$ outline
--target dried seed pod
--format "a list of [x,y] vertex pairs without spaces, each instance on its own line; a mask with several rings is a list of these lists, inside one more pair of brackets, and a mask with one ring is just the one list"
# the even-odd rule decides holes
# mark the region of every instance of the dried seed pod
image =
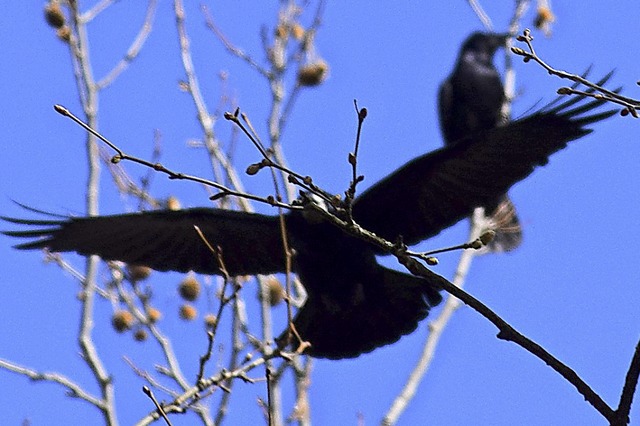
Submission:
[[56,33],[59,39],[63,40],[61,41],[69,42],[71,38],[71,30],[69,26],[65,25],[60,28],[57,29]]
[[58,2],[57,1],[53,1],[48,4],[44,7],[45,18],[46,22],[52,27],[58,29],[62,28],[65,24],[66,20],[65,16]]
[[128,330],[134,325],[135,319],[133,315],[129,311],[125,310],[118,310],[113,314],[112,319],[112,325],[115,330],[120,333],[124,332]]
[[134,339],[137,341],[141,342],[146,340],[148,336],[148,335],[145,329],[140,328],[136,330],[134,334]]
[[534,24],[537,29],[542,29],[546,25],[553,23],[555,20],[555,16],[551,10],[547,7],[539,7],[537,11],[536,17],[534,21]]
[[127,265],[126,269],[128,276],[131,281],[136,282],[144,280],[150,276],[152,269],[146,266],[140,265]]
[[157,309],[153,307],[147,307],[146,311],[147,317],[150,323],[154,323],[158,322],[161,318],[162,317],[162,313]]
[[297,78],[298,82],[301,86],[305,86],[309,87],[316,86],[322,83],[326,78],[328,74],[329,68],[328,64],[323,60],[319,60],[303,66],[298,70]]
[[197,316],[197,309],[192,305],[185,303],[180,308],[180,316],[183,320],[190,321],[194,320]]
[[181,297],[185,300],[189,301],[193,301],[197,299],[200,293],[200,284],[196,278],[193,275],[189,275],[180,283],[179,288],[179,292]]
[[272,277],[267,280],[268,300],[269,304],[273,307],[281,303],[285,296],[285,292],[284,288],[278,279]]
[[303,27],[298,23],[295,23],[291,28],[291,33],[293,37],[297,40],[301,40],[304,36],[305,35],[305,31]]

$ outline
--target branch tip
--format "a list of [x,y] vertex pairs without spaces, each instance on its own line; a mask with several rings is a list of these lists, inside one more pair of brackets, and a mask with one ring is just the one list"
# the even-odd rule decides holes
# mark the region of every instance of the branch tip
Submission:
[[428,257],[424,259],[429,266],[435,266],[439,264],[439,262],[437,258],[435,257]]
[[65,107],[59,104],[55,104],[54,106],[54,110],[60,114],[69,117],[70,115],[70,114],[69,110]]
[[480,242],[485,246],[489,244],[495,238],[496,232],[493,230],[486,230],[479,238]]

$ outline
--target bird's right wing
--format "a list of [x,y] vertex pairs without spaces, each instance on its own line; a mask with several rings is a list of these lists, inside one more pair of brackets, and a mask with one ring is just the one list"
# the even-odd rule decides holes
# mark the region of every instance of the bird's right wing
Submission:
[[[339,298],[329,293],[310,297],[294,319],[294,326],[304,341],[308,341],[311,345],[304,353],[319,358],[338,359],[353,358],[382,346],[394,343],[404,335],[412,333],[417,327],[420,321],[426,317],[431,309],[442,301],[442,297],[439,293],[445,279],[434,273],[427,279],[389,269],[378,265],[368,279],[351,289],[354,294],[339,294]],[[286,331],[277,339],[281,344],[287,342]]]
[[[604,104],[605,100],[590,100],[584,96],[575,96],[562,103],[555,102],[528,116],[491,130],[477,133],[411,161],[366,191],[353,202],[353,214],[356,222],[386,239],[394,241],[401,235],[406,244],[411,245],[433,236],[471,214],[474,208],[494,204],[511,186],[527,177],[536,167],[547,164],[550,155],[566,147],[567,143],[591,132],[586,126],[615,114],[616,110],[593,111]],[[610,75],[606,75],[598,84],[606,82]]]
[[216,254],[212,253],[193,226],[198,226],[211,246],[221,249],[222,261],[231,276],[239,275],[266,274],[285,271],[285,259],[279,224],[277,216],[268,216],[244,212],[207,208],[195,208],[175,211],[161,210],[121,215],[86,217],[72,217],[54,220],[33,220],[2,217],[6,221],[35,228],[28,230],[2,232],[12,237],[35,238],[35,240],[17,245],[17,249],[36,249],[47,248],[54,252],[74,251],[83,255],[98,255],[106,260],[117,260],[132,264],[144,265],[160,271],[193,271],[209,274],[221,274]]

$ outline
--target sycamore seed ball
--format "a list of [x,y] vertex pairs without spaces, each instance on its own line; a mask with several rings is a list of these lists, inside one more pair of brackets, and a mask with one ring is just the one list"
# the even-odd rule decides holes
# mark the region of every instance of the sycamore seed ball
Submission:
[[192,305],[185,303],[180,308],[180,316],[183,320],[187,321],[191,321],[195,319],[197,316],[197,309]]
[[179,288],[179,292],[181,297],[185,300],[189,301],[193,301],[197,299],[200,293],[200,284],[197,279],[193,275],[189,275],[180,283]]
[[65,25],[65,16],[57,1],[53,1],[46,5],[44,10],[46,22],[52,27],[58,29]]
[[161,319],[162,315],[162,313],[157,309],[153,307],[148,307],[146,310],[147,315],[149,322],[154,323],[155,323]]
[[146,266],[138,265],[127,265],[127,273],[131,281],[135,282],[144,280],[150,276],[152,269]]
[[135,321],[134,317],[129,311],[123,310],[118,310],[113,314],[112,319],[112,325],[115,330],[120,333],[124,332],[130,329],[133,325]]
[[140,328],[136,330],[134,334],[134,339],[139,342],[145,341],[147,339],[148,335],[145,329]]
[[267,281],[269,302],[271,306],[275,306],[279,304],[283,300],[285,295],[285,291],[282,285],[278,279],[272,277]]
[[300,85],[309,87],[316,86],[322,83],[326,78],[328,73],[329,67],[327,63],[323,60],[318,60],[318,61],[302,66],[298,71],[297,80]]

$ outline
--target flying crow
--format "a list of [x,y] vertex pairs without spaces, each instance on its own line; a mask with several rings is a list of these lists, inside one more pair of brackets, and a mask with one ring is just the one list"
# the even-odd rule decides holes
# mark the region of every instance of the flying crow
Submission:
[[[480,131],[488,130],[505,123],[508,117],[503,117],[502,108],[506,100],[501,77],[493,62],[493,58],[497,49],[505,46],[509,34],[500,34],[475,32],[466,39],[462,46],[454,69],[450,76],[441,84],[438,99],[440,127],[446,144],[450,146],[468,135]],[[507,251],[515,249],[522,241],[522,232],[514,206],[505,193],[485,206],[485,225],[497,233],[488,248],[492,251]]]
[[[597,111],[604,101],[578,96],[562,102],[557,100],[528,116],[498,127],[471,133],[450,144],[413,160],[367,190],[353,201],[353,218],[361,226],[388,240],[396,241],[400,235],[405,244],[412,245],[435,235],[471,214],[474,208],[492,203],[517,182],[527,177],[538,166],[546,164],[550,155],[592,131],[584,127],[611,116],[615,111]],[[303,339],[311,343],[306,352],[312,356],[335,359],[355,357],[396,341],[403,335],[411,333],[441,299],[439,291],[445,279],[434,273],[424,279],[383,267],[376,262],[376,255],[384,254],[381,249],[348,234],[311,211],[291,211],[284,216],[288,244],[293,250],[293,268],[308,292],[308,298],[294,319],[295,327]],[[211,244],[220,247],[226,269],[231,276],[285,272],[286,259],[278,217],[212,208],[195,208],[177,211],[162,210],[122,215],[90,217],[51,217],[41,220],[2,218],[12,223],[29,226],[29,230],[3,232],[7,235],[32,239],[15,247],[19,249],[48,249],[54,252],[73,251],[83,255],[99,255],[104,259],[148,266],[159,271],[194,271],[206,274],[220,274],[218,262],[193,228],[197,225]],[[344,219],[342,209],[332,211]]]

